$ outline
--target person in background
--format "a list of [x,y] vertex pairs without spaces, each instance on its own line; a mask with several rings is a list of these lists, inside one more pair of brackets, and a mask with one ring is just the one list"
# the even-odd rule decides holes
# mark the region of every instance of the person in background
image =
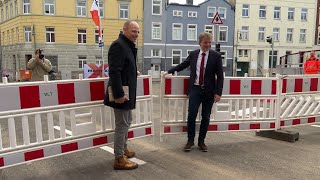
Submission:
[[41,49],[37,49],[35,52],[35,57],[30,59],[27,64],[27,68],[31,70],[32,70],[31,82],[32,81],[43,81],[44,79],[44,75],[48,75],[49,73],[52,69],[52,65],[50,61],[44,57],[43,50]]
[[314,55],[314,51],[311,51],[310,56],[310,58],[306,60],[306,62],[304,64],[304,70],[305,74],[317,74],[318,72],[318,62],[317,62],[315,57]]

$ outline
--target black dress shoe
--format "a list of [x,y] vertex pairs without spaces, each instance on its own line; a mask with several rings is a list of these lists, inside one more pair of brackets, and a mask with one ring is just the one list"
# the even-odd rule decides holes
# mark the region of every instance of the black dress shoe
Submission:
[[203,152],[207,152],[208,150],[207,145],[206,147],[205,143],[198,143],[198,145],[199,149]]
[[184,151],[185,151],[187,152],[191,150],[192,146],[194,146],[194,142],[192,141],[188,141],[186,145],[184,147]]

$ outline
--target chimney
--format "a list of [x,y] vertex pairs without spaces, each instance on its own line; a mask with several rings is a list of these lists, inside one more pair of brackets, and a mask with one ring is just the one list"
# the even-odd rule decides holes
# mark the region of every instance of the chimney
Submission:
[[193,0],[185,0],[187,1],[187,5],[193,5]]

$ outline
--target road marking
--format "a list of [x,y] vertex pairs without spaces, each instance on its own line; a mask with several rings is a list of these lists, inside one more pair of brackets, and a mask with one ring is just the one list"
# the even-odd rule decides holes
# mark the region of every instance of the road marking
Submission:
[[316,127],[320,127],[320,125],[312,125],[310,126]]
[[[146,162],[142,160],[138,159],[134,157],[133,158],[129,158],[129,160],[138,164],[138,165],[142,165],[147,163]],[[102,149],[106,151],[112,153],[110,154],[114,154],[114,149],[110,147],[106,146],[101,147],[99,148]]]
[[[142,160],[138,159],[134,157],[133,158],[129,158],[129,160],[138,164],[138,165],[142,165],[147,163],[146,162]],[[112,154],[114,154],[114,149],[110,147],[106,146],[102,146],[102,147],[99,148],[103,150],[104,150]],[[72,135],[72,132],[69,130],[65,129],[65,133],[69,135]],[[62,129],[58,126],[54,126],[54,129],[56,129],[60,131]]]

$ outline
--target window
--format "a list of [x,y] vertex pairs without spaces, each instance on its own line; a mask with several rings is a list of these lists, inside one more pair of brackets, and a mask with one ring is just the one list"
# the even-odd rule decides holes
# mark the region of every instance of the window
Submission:
[[30,26],[26,27],[24,27],[25,41],[26,43],[31,42],[32,30]]
[[11,41],[13,45],[14,43],[14,29],[12,29],[11,32]]
[[243,4],[242,7],[242,17],[249,17],[249,8],[250,6],[246,4]]
[[152,23],[152,39],[161,40],[161,23]]
[[260,6],[259,13],[259,18],[266,18],[266,6]]
[[173,34],[172,40],[182,40],[182,24],[173,24],[173,29],[172,36]]
[[182,59],[181,54],[181,50],[172,50],[172,65],[176,65],[181,63],[181,57]]
[[19,15],[18,14],[18,5],[17,0],[15,0],[14,4],[15,10],[15,16]]
[[[99,41],[99,34],[98,29],[95,29],[95,43],[97,43],[98,45]],[[102,29],[102,41],[103,39],[103,33],[104,33]]]
[[55,31],[54,33],[55,28],[53,27],[46,27],[46,42],[49,43],[54,43],[55,41]]
[[125,4],[121,3],[119,6],[119,15],[120,19],[128,19],[129,17],[129,4]]
[[301,20],[303,21],[307,21],[307,11],[309,10],[305,9],[302,9],[301,12]]
[[300,40],[298,41],[302,42],[306,42],[306,29],[300,29]]
[[213,35],[214,35],[214,26],[210,25],[205,25],[205,30],[204,31]]
[[78,29],[78,43],[81,44],[85,44],[86,42],[86,29]]
[[103,59],[102,61],[101,55],[100,57],[96,57],[96,64],[98,65],[102,65],[103,63]]
[[13,5],[12,0],[10,0],[10,16],[12,19],[13,15]]
[[239,57],[242,57],[243,55],[243,50],[241,49],[239,49]]
[[23,14],[30,14],[31,10],[30,0],[23,0]]
[[221,19],[226,19],[226,8],[219,7],[218,10],[219,16],[220,14]]
[[280,29],[278,28],[273,28],[273,41],[279,41],[279,37]]
[[195,11],[188,11],[188,17],[195,18],[197,18],[197,12]]
[[54,15],[55,11],[55,3],[54,5],[55,1],[56,0],[45,0],[44,6],[45,14],[50,15]]
[[226,26],[219,26],[219,42],[227,42],[228,40],[227,36],[228,34],[228,27]]
[[191,25],[189,24],[187,28],[187,40],[196,41],[197,39],[197,25]]
[[214,7],[208,7],[207,10],[207,17],[210,18],[214,18],[214,17],[216,13],[216,8]]
[[79,69],[83,69],[85,64],[87,64],[86,56],[79,56],[78,59],[79,65]]
[[17,26],[16,31],[16,38],[18,44],[20,39],[19,36],[19,28]]
[[248,57],[248,50],[246,49],[242,51],[244,52],[243,53],[244,57]]
[[240,35],[240,39],[243,40],[248,40],[249,38],[249,26],[242,26]]
[[9,14],[8,3],[6,6],[6,20],[10,19],[9,18]]
[[293,28],[288,28],[287,31],[287,37],[286,40],[287,38],[287,42],[292,42],[293,40]]
[[281,15],[281,8],[279,7],[274,7],[274,19],[280,19]]
[[295,8],[288,8],[288,20],[294,20],[294,14]]
[[226,67],[227,65],[227,59],[226,52],[224,51],[222,51],[220,52],[222,61],[222,65]]
[[5,9],[1,8],[1,20],[3,23],[4,19],[4,10]]
[[152,3],[152,15],[161,15],[161,12],[162,0],[153,0]]
[[[271,68],[271,63],[272,63],[272,68],[276,68],[277,62],[277,51],[273,51],[273,55],[272,56],[272,51],[269,51],[269,68]],[[273,62],[271,62],[272,60]]]
[[259,27],[258,40],[260,41],[264,41],[265,39],[265,27]]
[[173,11],[173,16],[180,17],[184,16],[183,15],[182,11],[174,10]]
[[99,13],[100,17],[104,17],[104,3],[100,1],[99,4]]
[[86,0],[77,0],[77,16],[86,16]]
[[154,57],[159,57],[160,59],[161,55],[161,50],[159,49],[152,49],[151,52],[151,56]]
[[7,30],[7,43],[10,44],[10,32],[11,31]]

